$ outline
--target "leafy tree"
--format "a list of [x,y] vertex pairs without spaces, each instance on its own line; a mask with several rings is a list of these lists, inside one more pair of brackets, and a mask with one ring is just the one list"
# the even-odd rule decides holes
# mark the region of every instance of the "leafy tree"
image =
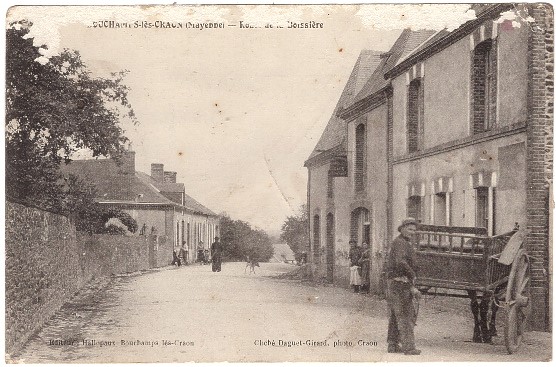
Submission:
[[263,262],[268,261],[273,256],[274,250],[269,236],[262,230],[258,229],[254,229],[246,222],[239,220],[234,220],[225,214],[221,216],[220,224],[220,228],[221,241],[223,245],[223,251],[226,258],[230,260],[242,261],[248,258]]
[[282,224],[280,240],[286,242],[295,254],[296,260],[299,260],[301,253],[307,250],[309,243],[308,230],[309,232],[309,221],[308,216],[307,207],[304,203],[296,215],[287,217],[286,221]]
[[30,25],[18,21],[6,31],[6,174],[6,193],[9,198],[57,212],[75,211],[77,207],[65,208],[65,186],[58,171],[59,164],[64,160],[69,161],[72,154],[80,149],[89,148],[94,156],[109,156],[118,157],[123,150],[127,140],[120,125],[121,118],[128,117],[133,123],[137,122],[127,96],[129,90],[122,82],[126,72],[113,73],[110,78],[93,77],[77,51],[67,49],[45,62],[39,47],[33,45],[33,39],[27,38]]

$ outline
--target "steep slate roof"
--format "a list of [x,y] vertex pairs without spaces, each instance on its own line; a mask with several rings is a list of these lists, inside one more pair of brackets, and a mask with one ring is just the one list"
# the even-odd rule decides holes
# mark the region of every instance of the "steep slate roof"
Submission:
[[346,122],[337,116],[337,112],[351,104],[355,96],[363,86],[365,82],[371,75],[380,63],[380,52],[369,50],[362,50],[358,58],[350,76],[339,99],[332,115],[325,129],[308,160],[311,159],[325,151],[329,150],[341,144],[346,136]]
[[447,47],[461,39],[478,27],[486,20],[499,18],[500,13],[508,10],[515,6],[513,3],[496,3],[494,4],[472,4],[471,9],[475,10],[476,18],[468,21],[459,26],[457,29],[449,32],[445,30],[440,31],[411,53],[407,55],[404,59],[400,60],[395,67],[389,70],[386,75],[389,78],[396,77],[415,64],[441,51]]
[[215,216],[216,214],[209,209],[205,207],[194,199],[185,193],[185,187],[183,183],[161,183],[156,181],[149,175],[145,173],[141,172],[135,172],[141,180],[146,183],[153,186],[161,192],[178,193],[184,193],[184,207],[193,211],[204,214],[209,215]]
[[[110,159],[91,159],[87,160],[75,160],[61,167],[62,173],[71,173],[80,176],[97,187],[97,200],[101,201],[136,202],[143,203],[172,204],[172,202],[158,192],[156,188],[140,179],[138,172],[132,173],[123,173],[120,166]],[[137,196],[142,193],[142,197]]]
[[358,94],[353,100],[353,102],[359,101],[384,88],[389,85],[389,81],[384,78],[384,74],[395,66],[400,59],[404,58],[415,48],[421,44],[435,33],[435,31],[427,30],[414,31],[407,29],[405,29],[388,52],[383,54],[381,62],[367,82]]
[[405,56],[401,58],[400,59],[396,64],[397,65],[399,64],[406,59],[432,44],[443,37],[449,34],[450,32],[445,29],[437,32],[422,43]]
[[157,191],[161,192],[176,193],[181,193],[185,191],[185,187],[183,183],[171,183],[165,182],[163,183],[155,181],[151,176],[145,173],[137,171],[136,173],[140,179],[146,183],[155,187]]
[[216,216],[216,213],[215,213],[198,202],[194,199],[188,195],[184,193],[184,206],[185,206],[194,210],[202,213],[207,215]]
[[[94,184],[97,189],[97,195],[96,199],[100,202],[143,203],[183,207],[197,213],[208,215],[215,216],[216,214],[185,193],[184,183],[161,183],[157,182],[150,176],[145,173],[137,171],[133,173],[124,173],[114,160],[108,159],[90,159],[88,160],[75,160],[66,165],[62,165],[61,169],[64,174],[72,173],[81,177],[87,181]],[[176,193],[184,193],[184,205],[173,201],[164,196],[161,192]]]

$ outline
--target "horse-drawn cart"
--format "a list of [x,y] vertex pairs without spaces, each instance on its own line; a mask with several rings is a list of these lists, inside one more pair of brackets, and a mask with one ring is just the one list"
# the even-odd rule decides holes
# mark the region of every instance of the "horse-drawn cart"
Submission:
[[471,308],[475,322],[473,341],[480,342],[491,342],[491,336],[496,335],[495,319],[498,306],[506,307],[504,334],[506,347],[509,353],[515,353],[520,345],[524,332],[526,320],[530,310],[530,271],[529,258],[525,250],[526,233],[516,227],[513,231],[495,236],[488,236],[485,228],[478,228],[419,225],[417,229],[416,258],[418,273],[416,284],[423,294],[471,298]]

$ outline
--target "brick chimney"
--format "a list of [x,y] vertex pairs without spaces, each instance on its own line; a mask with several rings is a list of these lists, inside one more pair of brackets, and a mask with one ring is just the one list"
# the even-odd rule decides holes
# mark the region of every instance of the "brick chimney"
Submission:
[[119,170],[121,173],[128,174],[134,174],[135,172],[135,154],[137,154],[133,151],[125,151],[118,160]]
[[176,180],[177,172],[171,171],[164,171],[164,182],[169,183],[176,183]]
[[160,183],[164,182],[164,165],[162,164],[156,163],[152,163],[151,166],[151,176],[156,182],[160,182]]

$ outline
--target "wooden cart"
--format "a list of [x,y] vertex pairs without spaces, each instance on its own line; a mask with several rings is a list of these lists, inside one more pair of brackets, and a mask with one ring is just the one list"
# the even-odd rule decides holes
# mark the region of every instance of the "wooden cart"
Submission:
[[[510,354],[516,352],[522,340],[527,317],[530,311],[530,269],[529,258],[525,250],[526,233],[518,229],[517,223],[516,228],[510,232],[495,236],[488,236],[485,228],[478,228],[419,225],[417,229],[416,257],[418,272],[416,286],[424,293],[456,297],[471,297],[468,295],[479,292],[485,297],[494,297],[507,310],[504,331],[505,345]],[[467,291],[467,296],[460,291]]]

